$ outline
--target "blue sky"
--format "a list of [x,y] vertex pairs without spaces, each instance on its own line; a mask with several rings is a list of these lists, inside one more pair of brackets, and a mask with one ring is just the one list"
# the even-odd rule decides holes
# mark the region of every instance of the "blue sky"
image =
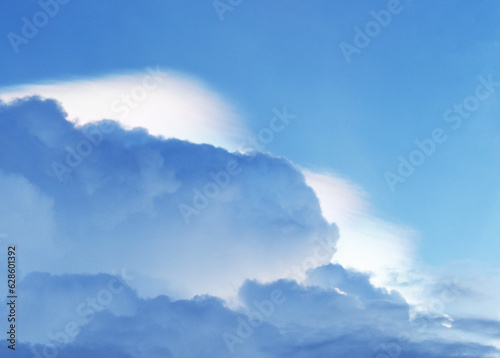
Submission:
[[[32,22],[42,8],[37,0],[0,4],[0,92],[6,148],[11,148],[12,161],[3,152],[0,173],[7,194],[22,213],[32,200],[42,208],[36,222],[44,247],[58,247],[57,255],[85,253],[81,258],[57,266],[35,256],[38,247],[29,239],[25,223],[12,219],[0,232],[11,237],[16,233],[32,247],[33,261],[23,270],[47,272],[52,275],[109,273],[121,256],[132,263],[135,250],[117,249],[120,255],[106,258],[120,236],[133,243],[146,219],[149,249],[180,250],[187,258],[193,245],[204,251],[203,233],[214,231],[228,250],[202,259],[208,273],[215,273],[220,254],[230,258],[223,265],[234,266],[245,258],[229,254],[251,244],[255,234],[260,238],[246,265],[223,278],[238,288],[246,278],[275,283],[287,266],[312,249],[311,236],[332,235],[338,243],[335,264],[372,274],[373,283],[400,290],[409,305],[424,301],[443,277],[458,276],[463,284],[473,282],[474,292],[449,309],[464,319],[499,319],[500,312],[488,311],[492,300],[481,313],[469,309],[468,299],[499,296],[485,288],[498,279],[500,192],[500,123],[500,91],[498,3],[494,1],[358,1],[355,5],[339,1],[227,1],[230,10],[219,14],[212,1],[109,1],[61,2],[33,37],[13,45],[13,33],[23,37],[24,18]],[[172,265],[161,266],[168,274],[158,274],[161,258],[152,257],[143,268],[130,264],[142,279],[131,286],[149,300],[160,294],[186,299],[205,292],[229,300],[227,288],[176,266],[179,255],[171,254]],[[202,188],[210,171],[221,171],[228,160],[235,160],[243,170],[220,198],[193,216],[195,224],[186,229],[175,204],[190,203],[193,187]],[[64,163],[67,145],[76,148],[85,130],[72,126],[105,119],[120,121],[124,128],[112,131],[77,168],[60,181],[48,169],[55,160]],[[161,69],[161,78],[144,101],[123,121],[109,110],[110,99],[132,91],[153,69]],[[262,148],[263,156],[249,162],[237,150],[248,137],[268,128],[277,112],[290,114],[290,123]],[[432,139],[434,130],[442,130],[441,143],[433,142],[432,154],[426,155],[408,178],[399,174],[400,158],[408,161],[420,142]],[[280,234],[293,232],[294,239],[277,265],[268,264],[282,243]],[[155,135],[218,146],[224,149],[162,141],[132,128],[140,125]],[[391,15],[384,26],[378,25],[377,34],[366,38],[367,27],[382,13]],[[369,43],[346,57],[341,46],[356,46],[358,27]],[[89,236],[105,249],[93,258],[90,248],[77,244]],[[161,239],[166,231],[169,237],[186,236],[186,243],[165,244]],[[17,137],[39,153],[26,155],[14,141]],[[35,94],[52,100],[11,102],[16,98]],[[227,243],[240,232],[246,233],[235,247]],[[392,186],[387,180],[388,171],[402,179]],[[472,109],[460,116],[456,105]],[[220,219],[220,231],[209,224]],[[118,202],[121,210],[111,211]],[[254,271],[251,262],[259,263]]]

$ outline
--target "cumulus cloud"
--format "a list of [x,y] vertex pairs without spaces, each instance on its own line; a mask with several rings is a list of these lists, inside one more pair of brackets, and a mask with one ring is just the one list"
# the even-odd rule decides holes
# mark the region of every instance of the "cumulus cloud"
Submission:
[[[27,220],[35,211],[41,218],[56,249],[47,251],[47,256],[40,260],[25,257],[25,269],[59,273],[76,272],[107,272],[126,264],[129,270],[145,278],[137,283],[143,294],[155,295],[165,289],[177,298],[207,293],[226,296],[247,277],[267,281],[279,278],[294,264],[301,264],[304,258],[313,257],[321,242],[326,251],[307,268],[330,262],[337,239],[337,227],[324,221],[315,193],[306,185],[303,175],[285,160],[261,154],[243,155],[206,145],[198,145],[174,139],[167,140],[149,135],[145,130],[126,130],[109,120],[80,126],[67,122],[65,114],[55,101],[32,98],[1,106],[0,112],[0,135],[5,155],[0,156],[0,169],[10,174],[10,182],[17,180],[19,187],[7,189],[32,196],[35,207],[22,206],[23,201],[3,202],[4,209],[10,212],[17,210],[18,220]],[[19,235],[16,239],[20,246],[28,245],[33,236]],[[1,231],[9,233],[8,224]]]
[[[0,97],[9,103],[20,97],[37,94],[45,98],[56,98],[63,107],[68,119],[80,125],[97,121],[104,118],[117,120],[124,128],[145,127],[151,134],[188,140],[197,143],[207,143],[233,150],[240,149],[244,137],[248,138],[247,131],[238,115],[221,97],[198,80],[173,72],[162,71],[157,68],[149,68],[142,73],[134,73],[87,79],[80,79],[6,88],[0,89]],[[365,193],[353,184],[333,174],[322,174],[304,170],[307,182],[314,190],[321,203],[322,215],[331,223],[335,223],[342,228],[342,238],[339,242],[335,262],[364,271],[375,273],[374,279],[381,285],[388,285],[394,274],[410,270],[414,256],[414,232],[406,228],[393,224],[374,215],[367,202]],[[155,175],[154,165],[161,165],[162,159],[153,155],[149,160],[149,169],[144,169],[144,179],[148,178],[148,188],[153,196],[162,191],[172,190],[176,182]],[[54,130],[46,129],[45,140],[64,142],[60,137],[54,137]],[[236,192],[227,189],[220,199],[225,200]],[[87,182],[88,191],[94,190],[91,183]],[[137,205],[150,205],[144,201]],[[37,134],[42,135],[38,127]]]
[[[22,249],[21,284],[24,300],[18,323],[24,329],[17,352],[22,356],[49,357],[306,357],[317,356],[340,357],[498,357],[496,321],[456,315],[450,316],[438,310],[415,311],[398,292],[372,285],[373,277],[358,271],[374,271],[374,275],[406,268],[413,251],[404,247],[409,233],[374,216],[360,189],[336,176],[302,172],[285,159],[257,153],[231,153],[215,146],[153,136],[144,129],[130,129],[113,120],[71,122],[60,102],[33,97],[0,104],[0,181],[1,207],[0,234]],[[452,303],[458,308],[467,303],[464,297],[478,297],[472,289]],[[337,248],[339,232],[336,224],[340,224],[341,242],[336,264],[328,264]],[[427,285],[429,297],[442,297],[438,286]],[[384,256],[384,249],[397,253],[396,257]],[[7,305],[1,304],[0,314],[5,316]],[[484,335],[471,333],[484,327]],[[229,299],[236,291],[236,300]]]

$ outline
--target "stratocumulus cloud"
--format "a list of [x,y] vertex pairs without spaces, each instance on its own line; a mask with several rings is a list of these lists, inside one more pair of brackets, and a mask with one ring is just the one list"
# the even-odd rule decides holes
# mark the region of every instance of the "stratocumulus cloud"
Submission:
[[[432,317],[410,323],[408,306],[399,294],[371,286],[366,275],[344,270],[340,265],[329,265],[309,272],[307,285],[300,285],[294,281],[281,280],[265,284],[249,280],[238,290],[242,306],[236,310],[229,309],[221,299],[209,296],[198,296],[189,300],[172,300],[165,295],[143,300],[123,282],[114,285],[122,290],[106,302],[96,299],[98,307],[94,310],[86,303],[118,278],[110,275],[73,275],[55,276],[38,273],[31,274],[22,282],[24,291],[31,293],[23,322],[32,319],[28,329],[36,331],[36,327],[45,327],[37,342],[23,342],[20,349],[24,356],[47,357],[53,355],[60,357],[214,357],[306,357],[316,356],[343,357],[353,354],[358,357],[494,357],[498,352],[492,347],[476,344],[467,344],[436,339],[443,328],[433,322]],[[52,321],[51,312],[44,313],[37,308],[55,304],[61,305],[57,322]],[[74,322],[77,334],[70,338],[64,328]],[[485,327],[482,322],[463,322],[462,325]],[[499,328],[490,324],[492,334]],[[61,297],[61,292],[66,292],[66,298]],[[275,305],[269,305],[274,298]],[[83,304],[86,310],[79,309]]]

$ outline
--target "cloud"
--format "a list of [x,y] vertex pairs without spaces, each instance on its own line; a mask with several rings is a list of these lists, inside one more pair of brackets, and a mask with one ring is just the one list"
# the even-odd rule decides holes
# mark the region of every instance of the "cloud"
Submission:
[[[55,228],[53,200],[42,192],[39,188],[31,183],[23,176],[16,174],[6,173],[0,170],[0,196],[5,205],[0,206],[0,226],[4,232],[9,233],[10,237],[20,238],[26,246],[23,250],[35,252],[41,249],[50,249],[53,245],[52,238]],[[36,238],[32,233],[37,232]]]
[[[454,326],[456,321],[462,319],[499,319],[500,292],[498,288],[498,272],[488,272],[469,262],[449,263],[441,267],[424,265],[416,258],[416,234],[414,230],[392,223],[377,216],[376,212],[370,205],[366,193],[353,183],[332,173],[321,174],[303,170],[306,181],[314,190],[318,197],[323,215],[330,222],[335,221],[339,228],[339,239],[333,261],[343,266],[370,274],[370,282],[377,286],[397,290],[410,305],[410,313],[413,317],[424,316],[430,320],[435,320],[438,326]],[[469,333],[461,333],[463,340],[471,340],[483,344],[494,344],[500,347],[500,343],[488,339],[481,335],[477,336]],[[453,330],[454,335],[460,334]],[[482,271],[482,277],[477,273]]]
[[[166,292],[175,297],[190,297],[195,294],[229,295],[247,278],[269,281],[279,278],[291,267],[318,252],[319,242],[326,243],[328,251],[312,263],[312,268],[330,261],[337,239],[337,228],[323,219],[316,196],[306,184],[303,175],[286,160],[261,154],[244,155],[207,145],[198,145],[175,139],[167,140],[151,136],[144,130],[125,130],[110,120],[78,126],[66,121],[65,114],[55,101],[32,98],[0,106],[0,135],[5,155],[0,155],[0,169],[17,180],[10,185],[9,190],[27,195],[29,189],[40,197],[31,207],[26,205],[19,208],[17,226],[24,227],[32,212],[45,215],[54,250],[47,250],[42,260],[28,255],[24,259],[26,271],[45,271],[53,273],[109,272],[126,264],[129,270],[143,278],[134,283],[142,294],[155,295]],[[28,245],[33,236],[24,235],[16,238],[20,246]],[[3,202],[6,212],[13,212],[21,203]],[[9,234],[7,225],[0,230]]]
[[[472,297],[481,297],[471,288],[448,305],[456,313],[414,310],[406,298],[432,299],[443,295],[437,281],[429,282],[427,277],[411,276],[414,261],[412,231],[378,218],[367,202],[366,195],[355,185],[334,175],[299,171],[291,162],[260,153],[231,153],[222,148],[153,136],[144,129],[128,129],[111,120],[72,123],[60,102],[33,97],[0,104],[0,177],[3,219],[0,223],[0,232],[22,248],[21,290],[25,293],[25,307],[20,314],[20,325],[26,329],[18,351],[27,356],[47,349],[49,343],[69,337],[56,348],[58,357],[125,357],[232,356],[231,348],[241,357],[377,356],[446,357],[498,357],[494,347],[498,327],[493,321],[460,315]],[[390,289],[395,277],[400,286],[412,286],[403,296]],[[338,224],[342,234],[335,257],[337,264],[327,265],[337,248]],[[127,274],[109,275],[125,265]],[[425,295],[410,296],[416,289],[425,288]],[[470,333],[484,327],[485,334]],[[4,316],[6,304],[0,310]]]
[[379,285],[391,286],[395,274],[400,275],[399,280],[403,280],[406,273],[415,267],[415,234],[414,230],[392,223],[377,216],[367,200],[367,195],[362,189],[349,181],[331,173],[320,174],[303,169],[307,184],[313,188],[320,202],[323,215],[329,222],[334,222],[340,227],[340,236],[334,261],[351,268],[373,274],[373,280]]
[[[102,307],[79,324],[78,334],[70,339],[65,332],[66,323],[82,318],[69,308],[88,302],[88,297],[99,297],[98,292],[108,289],[109,285],[116,277],[108,275],[74,275],[56,276],[39,273],[33,274],[22,281],[23,289],[30,293],[30,301],[19,325],[25,325],[30,318],[33,322],[24,328],[35,332],[37,327],[50,327],[52,336],[42,342],[23,342],[19,348],[25,356],[94,357],[256,357],[308,357],[315,356],[344,357],[349,354],[359,357],[496,357],[500,352],[491,346],[440,338],[443,329],[429,321],[425,324],[409,321],[408,305],[397,293],[370,286],[367,276],[334,264],[310,271],[309,285],[301,285],[293,281],[280,280],[264,284],[249,280],[238,290],[242,305],[238,310],[230,310],[221,299],[208,296],[198,296],[188,300],[173,300],[165,296],[142,299],[124,283],[121,291],[106,305],[97,298]],[[46,314],[37,308],[62,304],[58,323],[51,322],[50,311]],[[498,327],[490,322],[466,322],[480,331],[486,329],[495,335]],[[67,292],[68,299],[62,298],[61,292]],[[341,294],[333,288],[338,288],[347,293]],[[312,280],[320,285],[312,284]]]
[[72,341],[80,332],[81,328],[93,320],[98,312],[106,311],[118,316],[134,315],[137,311],[140,300],[135,292],[128,285],[136,278],[130,275],[123,269],[114,276],[106,274],[88,275],[67,275],[54,276],[47,273],[33,272],[28,274],[18,285],[18,291],[22,293],[22,303],[23,309],[19,309],[18,316],[18,326],[22,326],[23,334],[18,337],[22,342],[39,343],[46,344],[60,336],[66,336]]
[[126,74],[114,75],[97,78],[90,78],[6,87],[0,89],[0,98],[8,104],[18,98],[37,95],[47,99],[57,99],[61,104],[68,115],[68,119],[80,125],[107,119],[119,121],[127,129],[139,127],[145,128],[153,135],[160,135],[166,138],[176,138],[198,143],[208,143],[229,149],[236,150],[243,140],[246,130],[239,115],[217,94],[201,81],[172,71],[168,72],[148,67],[145,71]]

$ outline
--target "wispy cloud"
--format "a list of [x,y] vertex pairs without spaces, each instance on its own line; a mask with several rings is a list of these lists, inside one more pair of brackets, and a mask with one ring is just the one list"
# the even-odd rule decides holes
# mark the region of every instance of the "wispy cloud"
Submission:
[[166,138],[176,138],[198,143],[207,143],[233,150],[237,149],[247,131],[240,116],[220,95],[199,80],[174,72],[167,72],[155,67],[148,67],[142,72],[93,78],[86,78],[45,83],[20,85],[0,89],[0,98],[7,103],[22,97],[37,95],[59,101],[68,115],[68,119],[80,125],[105,119],[118,120],[125,128],[144,127],[153,135],[160,135]]
[[304,169],[307,184],[313,188],[319,199],[323,215],[329,222],[334,222],[338,225],[340,232],[340,238],[338,244],[338,250],[334,257],[334,262],[365,272],[373,273],[374,282],[383,285],[389,284],[389,278],[393,272],[406,272],[412,268],[415,260],[415,231],[409,228],[398,225],[379,217],[369,203],[367,195],[360,187],[345,179],[331,173],[316,173]]

